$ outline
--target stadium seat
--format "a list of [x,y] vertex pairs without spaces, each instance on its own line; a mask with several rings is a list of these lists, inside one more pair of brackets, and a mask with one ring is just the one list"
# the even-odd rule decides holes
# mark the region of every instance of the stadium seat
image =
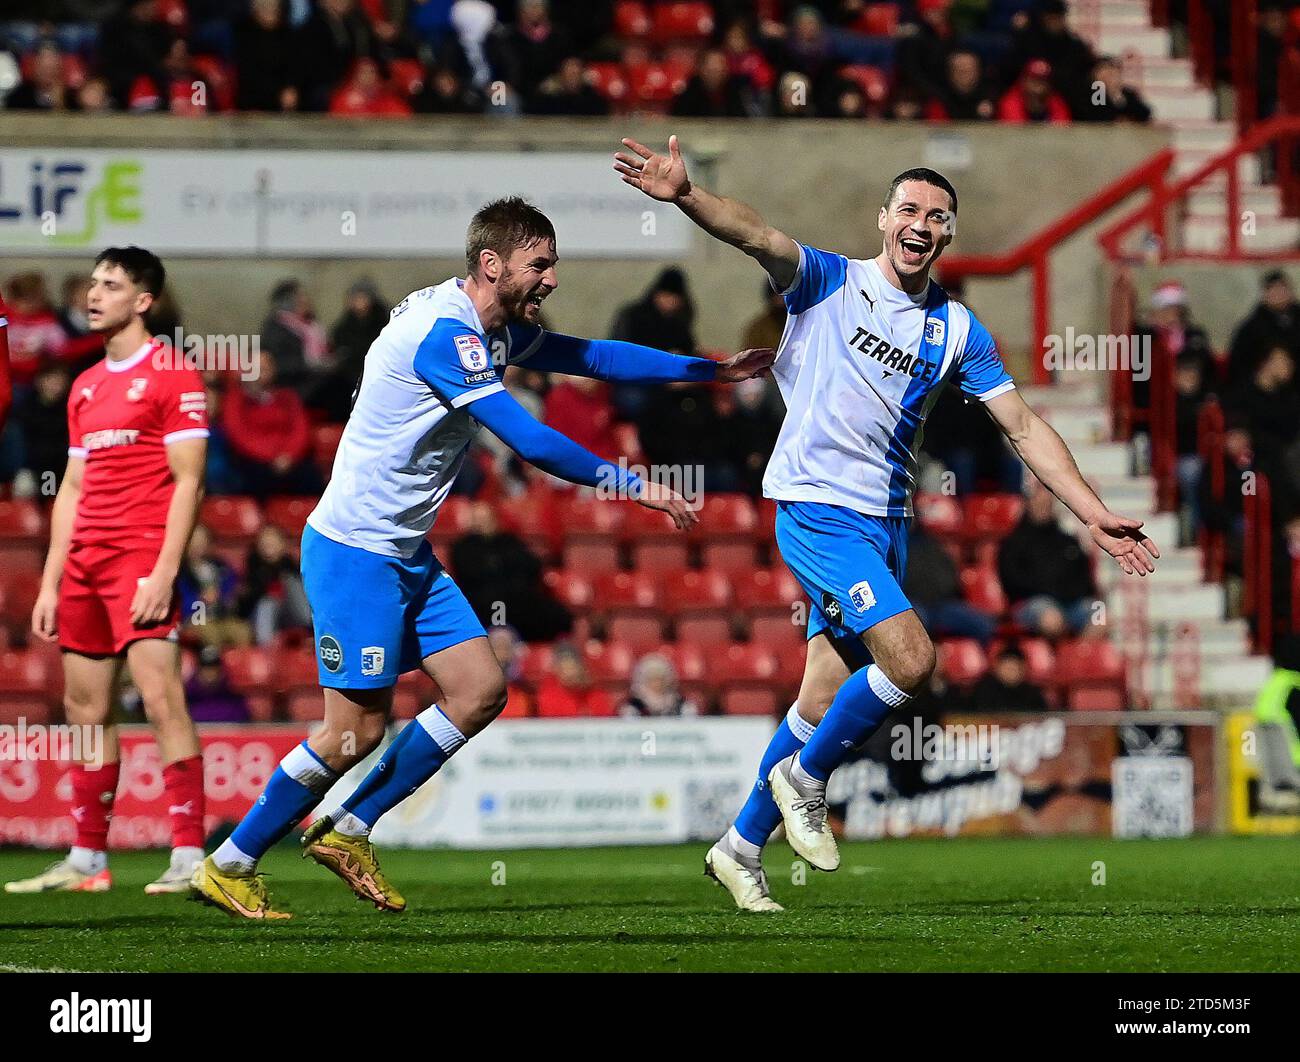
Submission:
[[987,661],[984,651],[977,640],[964,638],[955,638],[939,642],[936,648],[940,673],[951,684],[962,687],[969,686],[983,676],[987,669]]
[[682,571],[663,575],[660,580],[662,604],[666,611],[675,616],[701,612],[725,614],[731,603],[731,585],[727,577],[721,572],[705,570],[701,571]]
[[674,98],[673,80],[668,70],[662,63],[652,62],[644,64],[625,67],[630,99],[637,105],[651,111],[664,111]]
[[29,725],[43,725],[51,722],[55,714],[50,703],[44,699],[25,697],[9,697],[0,690],[0,725],[16,726],[21,721]]
[[584,613],[593,607],[595,595],[591,576],[582,571],[562,568],[549,570],[543,575],[543,581],[554,597],[573,613]]
[[268,688],[271,684],[273,672],[272,654],[267,650],[259,647],[231,647],[223,653],[222,660],[225,671],[232,688],[241,693],[255,692]]
[[334,424],[321,424],[313,427],[313,459],[322,476],[328,479],[331,475],[335,456],[342,436],[343,426]]
[[566,540],[617,539],[622,535],[625,521],[628,514],[628,506],[620,502],[598,497],[592,494],[570,492],[560,495],[556,505],[558,525]]
[[1125,667],[1123,659],[1112,642],[1105,638],[1095,637],[1064,642],[1057,646],[1055,671],[1059,684],[1070,685],[1086,682],[1097,683],[1124,683]]
[[555,551],[558,525],[556,519],[556,492],[546,487],[536,487],[520,495],[501,499],[497,504],[497,514],[502,526],[520,536],[533,551],[543,557],[551,557]]
[[0,540],[0,572],[9,572],[40,573],[43,568],[45,553],[41,546],[34,544],[25,544],[20,541],[10,541]]
[[893,37],[899,25],[899,5],[895,3],[869,3],[865,7],[860,18],[855,25],[856,30],[871,36]]
[[974,495],[966,499],[964,533],[968,539],[1001,539],[1012,531],[1019,521],[1023,512],[1023,498],[1018,494],[1001,493]]
[[735,715],[775,717],[781,703],[774,690],[759,686],[730,686],[723,689],[719,697],[720,707],[723,715]]
[[437,514],[435,522],[427,536],[435,550],[449,546],[454,540],[467,533],[469,513],[471,503],[469,499],[461,495],[449,495],[444,501]]
[[652,539],[636,542],[632,548],[632,566],[634,570],[665,574],[683,572],[689,568],[689,545],[682,536],[660,538],[656,540]]
[[[750,628],[750,641],[763,645],[777,652],[784,653],[792,650],[802,650],[806,643],[806,626],[800,626],[793,622],[794,617],[788,614],[758,615],[753,618]],[[802,666],[802,656],[800,660]]]
[[757,568],[748,573],[739,573],[731,579],[735,604],[749,614],[781,612],[789,617],[791,607],[794,603],[806,600],[798,583],[784,566],[780,565],[769,568]]
[[234,70],[219,58],[205,55],[195,55],[192,60],[196,70],[210,88],[212,95],[208,110],[230,111],[234,109],[236,98],[236,80]]
[[623,538],[632,543],[646,539],[657,540],[669,535],[682,534],[676,528],[671,517],[660,511],[648,509],[639,505],[623,503],[610,507],[621,509],[623,514],[622,529]]
[[270,650],[272,671],[275,687],[280,690],[290,690],[300,687],[319,688],[319,672],[314,653],[311,648],[305,646],[300,648]]
[[299,722],[310,722],[324,719],[324,699],[321,689],[310,690],[303,688],[295,690],[288,695],[286,701],[286,715],[289,720]]
[[0,538],[7,542],[37,544],[42,542],[48,535],[47,522],[43,512],[35,502],[28,499],[16,499],[14,500],[0,500]]
[[620,63],[614,62],[594,62],[586,64],[585,77],[588,83],[603,97],[610,103],[613,109],[620,110],[627,99],[629,91],[627,79]]
[[840,69],[841,76],[851,81],[859,87],[867,100],[872,103],[880,103],[888,98],[890,89],[888,75],[878,67],[865,64],[849,64]]
[[319,499],[315,497],[276,496],[268,499],[265,509],[265,515],[268,522],[282,529],[288,537],[294,540],[300,539],[308,516],[315,507]]
[[551,644],[527,644],[521,663],[521,676],[526,683],[531,686],[536,686],[550,670],[551,656]]
[[[1028,680],[1035,685],[1044,686],[1055,685],[1057,681],[1055,654],[1050,643],[1045,638],[1025,638],[1016,642],[1025,658]],[[1004,643],[996,640],[989,651],[990,660],[995,659]]]
[[751,683],[770,683],[778,674],[777,655],[765,646],[749,643],[735,643],[722,650],[710,652],[708,678],[718,685]]
[[422,90],[424,83],[424,67],[418,59],[406,58],[394,58],[389,60],[390,82],[397,93],[404,98],[414,97]]
[[40,654],[16,650],[7,650],[0,653],[0,694],[19,694],[31,697],[38,697],[46,692],[49,667],[46,658]]
[[1068,709],[1080,711],[1122,711],[1128,708],[1127,698],[1123,689],[1112,685],[1097,686],[1090,684],[1066,687],[1065,704]]
[[704,542],[701,547],[702,568],[730,573],[742,573],[750,571],[759,566],[756,546],[754,541],[723,541]]
[[215,539],[249,541],[262,526],[263,518],[256,501],[250,497],[231,495],[227,496],[209,496],[201,503],[199,520],[207,527]]
[[0,569],[0,621],[18,630],[25,631],[29,626],[33,608],[39,593],[41,576],[39,571],[8,570]]
[[617,0],[614,6],[614,31],[617,36],[628,39],[642,38],[650,33],[652,25],[646,4],[637,0]]
[[707,494],[698,512],[699,522],[690,532],[692,538],[701,541],[736,540],[752,542],[758,529],[758,515],[753,503],[748,496],[737,494]]
[[664,640],[663,624],[659,616],[651,614],[629,614],[613,616],[606,626],[605,634],[609,641],[626,645],[638,655],[656,649]]
[[730,645],[734,640],[729,619],[723,615],[706,613],[697,615],[686,615],[677,619],[675,626],[677,642],[703,648]]
[[969,566],[960,571],[960,580],[964,599],[969,605],[995,618],[1004,615],[1007,609],[1007,601],[996,568],[980,566]]
[[964,517],[961,504],[955,496],[933,493],[917,493],[913,500],[913,511],[917,520],[925,531],[939,538],[945,538],[961,534],[963,527]]
[[659,610],[661,597],[659,584],[656,578],[646,573],[634,572],[617,572],[598,575],[595,580],[595,606],[602,611],[612,614],[623,612]]
[[598,683],[627,682],[638,655],[630,646],[611,641],[604,642],[589,640],[581,649],[591,680]]
[[562,564],[565,568],[594,575],[619,571],[621,567],[621,552],[617,541],[611,538],[600,540],[575,540],[566,542],[561,553]]
[[711,4],[694,0],[669,0],[669,2],[656,4],[653,10],[651,36],[656,42],[663,43],[675,40],[703,40],[712,34],[714,27],[714,16]]

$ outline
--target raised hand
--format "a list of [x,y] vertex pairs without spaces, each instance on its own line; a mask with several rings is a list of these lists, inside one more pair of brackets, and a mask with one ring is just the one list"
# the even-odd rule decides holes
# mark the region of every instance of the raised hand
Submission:
[[1154,542],[1141,531],[1142,521],[1119,516],[1110,512],[1106,512],[1087,526],[1094,542],[1102,549],[1114,558],[1126,574],[1144,576],[1155,571],[1154,559],[1160,558],[1160,553]]
[[768,371],[774,362],[776,355],[776,350],[772,348],[750,348],[737,353],[717,363],[716,381],[731,383],[739,382],[762,374]]
[[659,201],[674,202],[689,192],[691,187],[676,135],[671,135],[668,142],[668,156],[661,155],[629,138],[623,138],[622,143],[632,154],[621,152],[615,154],[614,169],[620,174],[623,181]]

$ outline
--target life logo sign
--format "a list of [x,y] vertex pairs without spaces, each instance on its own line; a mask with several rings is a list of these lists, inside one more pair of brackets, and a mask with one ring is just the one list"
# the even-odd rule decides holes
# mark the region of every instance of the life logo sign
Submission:
[[99,231],[107,225],[132,225],[141,222],[142,164],[137,161],[117,158],[95,163],[76,156],[0,150],[0,242],[15,246],[48,245],[81,246],[95,243]]

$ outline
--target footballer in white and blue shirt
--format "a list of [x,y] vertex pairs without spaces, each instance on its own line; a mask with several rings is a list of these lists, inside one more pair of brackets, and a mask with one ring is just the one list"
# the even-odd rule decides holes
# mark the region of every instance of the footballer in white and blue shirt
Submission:
[[440,698],[400,732],[373,769],[337,810],[314,821],[303,839],[306,854],[332,870],[359,896],[382,909],[403,910],[405,902],[380,871],[368,834],[377,819],[428,780],[464,742],[492,721],[505,705],[506,683],[480,622],[452,578],[437,560],[426,537],[480,427],[484,425],[524,459],[551,474],[666,513],[679,530],[696,523],[696,512],[676,492],[596,455],[531,417],[506,389],[502,377],[509,366],[641,384],[695,381],[738,382],[769,370],[775,351],[748,349],[721,361],[680,356],[630,343],[586,340],[552,333],[540,327],[540,305],[557,286],[555,232],[545,215],[520,198],[487,203],[472,219],[467,236],[467,275],[413,292],[399,304],[367,353],[361,383],[338,449],[329,485],[307,520],[302,541],[302,574],[312,613],[319,678],[325,693],[325,724],[283,759],[260,798],[230,836],[199,868],[191,884],[196,896],[235,915],[250,918],[287,917],[272,909],[256,866],[263,853],[304,818],[343,772],[370,754],[382,739],[399,675],[420,668],[441,690]]
[[755,258],[784,297],[789,316],[773,370],[788,412],[764,476],[764,495],[777,501],[776,537],[783,559],[810,598],[807,658],[800,692],[762,760],[755,786],[731,829],[706,855],[706,868],[745,910],[776,910],[761,865],[761,847],[782,820],[791,846],[817,869],[835,870],[840,857],[827,820],[826,782],[834,768],[927,685],[937,657],[930,638],[902,591],[911,503],[924,422],[945,386],[953,385],[988,411],[1030,470],[1087,526],[1093,540],[1129,574],[1152,573],[1159,549],[1141,530],[1141,522],[1111,513],[1087,484],[1063,441],[1020,397],[985,326],[930,278],[930,270],[956,234],[957,193],[947,178],[928,168],[910,169],[890,182],[876,216],[882,250],[872,259],[858,259],[804,245],[769,224],[750,206],[709,192],[690,180],[675,136],[663,155],[627,138],[613,165],[624,181],[657,200],[674,203],[701,228]]

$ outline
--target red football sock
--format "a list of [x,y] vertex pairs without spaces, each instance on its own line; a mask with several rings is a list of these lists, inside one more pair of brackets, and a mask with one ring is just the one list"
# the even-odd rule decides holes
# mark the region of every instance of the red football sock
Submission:
[[99,851],[107,850],[107,838],[120,771],[120,763],[115,762],[102,765],[97,769],[78,764],[71,768],[71,778],[74,797],[72,813],[76,826],[76,847]]
[[205,839],[204,820],[204,776],[202,755],[197,755],[164,766],[163,774],[165,791],[171,823],[173,848],[190,847],[203,848]]

